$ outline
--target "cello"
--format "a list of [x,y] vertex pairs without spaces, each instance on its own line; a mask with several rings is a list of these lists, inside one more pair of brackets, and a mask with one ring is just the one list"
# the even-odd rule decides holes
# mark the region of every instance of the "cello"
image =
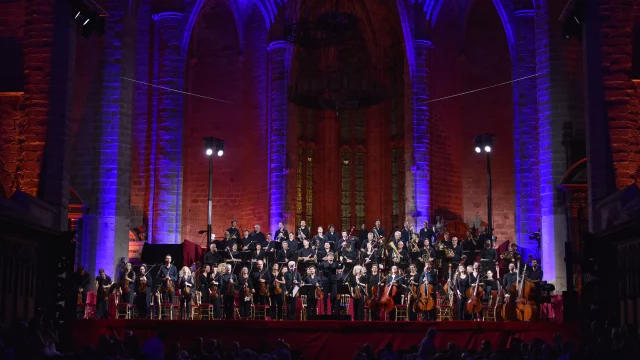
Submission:
[[447,297],[449,301],[449,306],[453,307],[454,297],[453,287],[452,280],[452,265],[451,263],[447,266],[449,267],[448,272],[448,276],[446,284],[444,286],[444,291],[447,295]]
[[385,312],[389,312],[394,308],[395,304],[393,299],[397,293],[397,287],[396,280],[390,282],[385,286],[384,291],[379,301],[380,309]]
[[516,315],[518,321],[530,321],[533,314],[533,310],[528,300],[533,284],[525,279],[524,272],[526,272],[527,264],[524,265],[524,270],[516,302]]
[[479,275],[474,286],[472,290],[470,287],[467,291],[467,296],[468,298],[466,306],[466,312],[469,314],[480,313],[482,310],[482,304],[480,300],[484,293],[482,289],[479,286],[480,277]]
[[[513,321],[517,321],[516,308],[516,298],[518,297],[520,284],[519,274],[520,264],[518,263],[516,271],[516,282],[510,285],[508,289],[505,290],[505,302],[502,308],[501,315],[504,320]],[[508,300],[506,297],[507,293],[509,295]]]

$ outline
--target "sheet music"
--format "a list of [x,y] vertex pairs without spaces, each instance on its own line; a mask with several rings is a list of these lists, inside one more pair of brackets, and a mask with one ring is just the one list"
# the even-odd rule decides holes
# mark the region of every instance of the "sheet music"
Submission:
[[292,293],[292,295],[290,296],[295,297],[300,288],[298,287],[300,286],[295,285],[297,286],[294,286]]

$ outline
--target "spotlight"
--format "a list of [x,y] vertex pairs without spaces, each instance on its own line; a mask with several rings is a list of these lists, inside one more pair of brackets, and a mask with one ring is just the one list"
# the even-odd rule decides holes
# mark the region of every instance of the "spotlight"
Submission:
[[213,152],[213,150],[211,149],[206,149],[206,152],[205,152],[207,156],[211,156]]
[[216,152],[219,157],[223,156],[224,151],[223,150],[224,146],[224,142],[222,140],[218,140],[216,146]]
[[491,153],[491,147],[487,145],[487,146],[484,147],[485,152],[489,153],[490,151]]
[[476,153],[480,153],[484,151],[484,152],[489,153],[492,151],[493,135],[489,134],[482,134],[484,135],[479,135],[475,137],[474,141],[475,149]]
[[105,32],[105,20],[108,15],[94,0],[72,0],[71,8],[72,12],[72,15],[78,26],[78,30],[83,38],[87,38],[92,35],[103,36]]
[[480,153],[482,151],[480,147],[478,146],[476,146],[475,149],[476,153]]
[[211,156],[213,154],[214,142],[214,138],[212,137],[205,137],[207,138],[203,138],[204,142],[205,152],[207,156]]

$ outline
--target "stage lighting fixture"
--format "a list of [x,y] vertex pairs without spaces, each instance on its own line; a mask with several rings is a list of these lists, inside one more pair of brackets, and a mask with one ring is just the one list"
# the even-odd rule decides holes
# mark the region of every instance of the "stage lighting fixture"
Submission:
[[108,15],[101,7],[92,0],[72,0],[71,7],[72,15],[78,26],[78,30],[83,38],[87,38],[92,35],[103,36],[105,32],[105,20]]
[[214,142],[214,138],[212,137],[207,137],[202,139],[204,140],[205,153],[207,156],[211,156],[213,154]]
[[490,154],[492,150],[493,140],[493,134],[484,134],[476,136],[474,140],[475,150],[476,153],[481,153],[483,149],[486,156],[486,163],[487,189],[487,213],[488,233],[490,237],[493,231],[492,214],[492,178],[491,169]]
[[490,151],[491,153],[491,147],[487,145],[487,146],[484,147],[485,152],[489,153]]
[[216,145],[216,152],[219,157],[223,155],[224,151],[223,150],[224,146],[224,142],[220,140],[219,140]]
[[476,153],[480,153],[482,151],[480,147],[478,146],[476,146],[475,149]]

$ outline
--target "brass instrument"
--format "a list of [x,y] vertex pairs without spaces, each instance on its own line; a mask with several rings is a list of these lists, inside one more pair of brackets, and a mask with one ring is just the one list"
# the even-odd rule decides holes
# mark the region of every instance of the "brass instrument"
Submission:
[[411,252],[420,252],[421,250],[419,248],[417,240],[411,240],[409,244],[411,248]]
[[500,259],[505,260],[511,260],[513,257],[513,252],[509,251],[505,251],[500,255]]
[[400,261],[401,256],[398,251],[394,243],[393,242],[389,242],[387,246],[393,250],[392,257],[392,261],[397,263],[398,262]]
[[306,239],[306,237],[302,231],[302,229],[300,228],[298,228],[298,236],[301,242],[302,241]]
[[453,250],[454,249],[449,248],[445,248],[445,257],[448,259],[454,258],[455,254]]

